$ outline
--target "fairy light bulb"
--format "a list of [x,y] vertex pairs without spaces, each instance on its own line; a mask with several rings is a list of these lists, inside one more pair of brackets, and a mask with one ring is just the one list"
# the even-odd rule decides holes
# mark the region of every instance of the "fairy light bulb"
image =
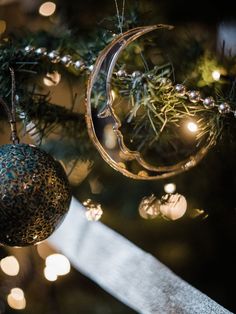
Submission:
[[24,291],[22,289],[18,288],[14,288],[12,289],[11,289],[10,293],[7,297],[7,302],[10,307],[16,310],[21,310],[25,309],[26,305],[26,300],[24,295]]
[[46,268],[53,269],[54,273],[58,276],[59,274],[60,276],[68,274],[70,271],[70,267],[71,269],[70,263],[67,257],[61,254],[59,254],[55,253],[57,254],[52,254],[47,257],[46,260]]
[[177,193],[175,194],[167,194],[163,196],[162,196],[161,200],[160,209],[161,214],[165,217],[171,220],[175,220],[181,218],[185,213],[187,209],[187,201],[185,197],[182,195]]
[[187,125],[187,129],[192,133],[196,133],[198,131],[198,127],[196,123],[191,121],[192,122],[188,122]]
[[4,33],[6,29],[6,21],[2,20],[0,20],[0,35]]
[[221,75],[219,71],[218,70],[214,70],[212,73],[212,78],[216,81],[218,81],[219,80]]
[[39,10],[39,14],[43,16],[48,17],[55,13],[56,8],[56,4],[54,2],[48,1],[49,2],[45,2],[40,6]]
[[55,270],[51,267],[46,266],[44,269],[44,276],[47,280],[52,282],[57,280],[58,277],[56,273],[55,274]]
[[164,187],[164,191],[169,194],[171,194],[175,192],[176,190],[176,185],[173,183],[167,183],[169,184],[165,184]]
[[12,290],[11,288],[11,293],[12,297],[16,300],[20,300],[24,299],[24,293],[22,289],[18,288],[13,288]]
[[20,268],[18,260],[13,256],[8,256],[4,258],[3,258],[0,263],[1,268],[3,272],[9,276],[14,276],[18,275]]
[[114,149],[116,147],[117,141],[116,135],[115,135],[112,124],[107,124],[104,129],[104,142],[105,146],[109,149]]

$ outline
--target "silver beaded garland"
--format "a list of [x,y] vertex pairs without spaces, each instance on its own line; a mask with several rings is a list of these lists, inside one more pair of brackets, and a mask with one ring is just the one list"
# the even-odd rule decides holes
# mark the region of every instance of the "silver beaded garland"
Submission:
[[62,57],[61,58],[61,63],[65,65],[67,67],[69,67],[71,65],[72,61],[72,57],[70,55],[66,55]]
[[214,107],[215,106],[215,102],[213,98],[213,97],[210,96],[210,97],[205,98],[203,101],[203,105],[206,107]]
[[[87,65],[81,60],[77,60],[73,61],[71,55],[66,55],[61,57],[58,51],[54,50],[48,53],[46,48],[42,47],[36,49],[32,45],[28,45],[23,49],[27,54],[34,53],[39,56],[47,56],[52,63],[57,63],[61,62],[65,67],[73,66],[74,70],[81,71],[85,70],[89,72],[92,72],[94,65]],[[219,114],[227,114],[233,112],[235,117],[236,117],[236,111],[232,111],[230,105],[225,102],[218,105],[215,102],[214,98],[210,96],[202,99],[199,91],[191,90],[193,91],[187,91],[185,86],[182,84],[178,84],[174,86],[175,91],[180,97],[187,95],[189,99],[192,103],[196,103],[201,102],[207,108],[218,107]],[[115,73],[116,77],[121,78],[121,79],[129,76],[133,79],[142,78],[143,76],[140,71],[134,71],[132,74],[128,75],[126,71],[121,69]],[[169,85],[166,87],[172,87],[172,83],[170,79],[165,77],[163,77],[159,80],[160,84],[164,84]],[[144,76],[148,78],[148,79],[152,79],[154,76],[149,74]]]
[[77,60],[73,61],[71,54],[70,56],[69,54],[61,57],[58,51],[57,50],[53,50],[47,53],[47,49],[43,47],[42,47],[35,49],[35,47],[29,45],[25,47],[24,50],[27,54],[30,54],[32,52],[39,56],[47,56],[49,60],[53,63],[57,63],[61,62],[65,67],[73,66],[75,70],[77,70],[81,71],[86,70],[90,72],[93,70],[93,65],[89,66],[85,66],[85,63],[81,60]]
[[133,77],[131,78],[136,78],[141,77],[141,72],[139,71],[134,71],[131,76]]
[[231,111],[230,105],[228,103],[224,102],[225,103],[221,103],[218,107],[218,109],[219,113],[224,114],[230,113]]
[[52,63],[56,63],[60,62],[60,56],[58,52],[59,51],[54,51],[56,50],[49,52],[48,55],[49,58]]
[[47,53],[47,52],[46,48],[42,47],[35,49],[34,53],[35,51],[35,54],[40,55],[46,55]]
[[125,77],[127,77],[127,72],[126,71],[121,69],[122,70],[120,70],[116,72],[116,76],[120,78]]
[[83,69],[85,67],[84,62],[80,60],[77,60],[73,63],[73,67],[77,70]]
[[30,45],[29,45],[24,48],[24,49],[26,53],[30,53],[34,51],[35,49],[36,48]]
[[189,91],[188,94],[189,100],[194,103],[196,103],[200,101],[201,99],[200,93],[197,91],[192,90],[194,91]]
[[175,91],[181,96],[184,96],[186,92],[186,90],[185,86],[181,84],[177,84],[175,87]]

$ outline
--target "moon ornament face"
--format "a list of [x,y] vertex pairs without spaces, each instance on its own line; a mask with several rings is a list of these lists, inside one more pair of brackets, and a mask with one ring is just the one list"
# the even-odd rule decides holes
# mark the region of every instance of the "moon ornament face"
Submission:
[[[134,41],[145,34],[158,29],[172,29],[172,26],[166,25],[152,25],[154,26],[138,27],[130,30],[116,37],[100,54],[96,62],[88,82],[86,100],[86,121],[89,135],[95,146],[105,161],[112,167],[124,175],[133,179],[148,180],[152,180],[166,178],[187,170],[193,167],[201,160],[208,150],[213,144],[213,139],[209,138],[205,144],[196,152],[183,160],[171,164],[159,166],[147,160],[139,149],[130,149],[125,142],[123,134],[121,131],[122,124],[119,117],[114,109],[114,97],[112,93],[112,89],[111,84],[113,72],[119,57],[126,47]],[[104,140],[104,131],[107,125],[112,125],[112,134],[108,135],[116,139],[115,145],[116,150],[110,148]],[[98,114],[96,108],[100,108]],[[145,134],[142,135],[145,139]],[[158,145],[158,140],[155,144]]]

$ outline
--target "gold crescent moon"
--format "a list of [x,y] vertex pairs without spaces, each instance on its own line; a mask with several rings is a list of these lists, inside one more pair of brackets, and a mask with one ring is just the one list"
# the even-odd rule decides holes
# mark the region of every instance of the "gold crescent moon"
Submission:
[[[123,136],[120,130],[121,124],[112,107],[113,101],[111,90],[111,81],[114,68],[119,57],[123,50],[131,43],[138,38],[147,33],[159,29],[164,28],[170,30],[174,26],[159,24],[156,25],[134,28],[118,36],[102,51],[97,60],[88,81],[86,97],[86,120],[89,136],[97,149],[105,161],[112,167],[126,176],[134,179],[145,180],[152,180],[161,179],[173,176],[189,169],[196,165],[205,155],[209,149],[214,143],[214,139],[210,137],[207,142],[195,155],[191,156],[184,160],[173,165],[156,167],[146,162],[138,151],[132,151],[125,145]],[[108,153],[100,141],[93,122],[91,101],[94,85],[100,81],[104,86],[104,98],[105,105],[103,111],[97,117],[102,119],[107,118],[111,120],[113,125],[113,130],[116,135],[120,150],[122,153],[122,159],[118,161]],[[130,161],[136,161],[139,167],[137,172],[134,172],[132,168],[129,165]]]

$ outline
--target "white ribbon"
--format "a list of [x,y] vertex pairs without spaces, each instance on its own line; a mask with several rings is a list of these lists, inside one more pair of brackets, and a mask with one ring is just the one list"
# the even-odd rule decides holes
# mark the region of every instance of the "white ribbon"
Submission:
[[106,226],[99,222],[89,222],[85,217],[83,208],[79,202],[73,198],[70,210],[65,220],[58,230],[50,237],[49,243],[69,258],[73,266],[79,271],[94,281],[112,295],[139,313],[148,314],[158,313],[163,314],[221,314],[230,312],[202,293],[181,279],[151,255],[145,252],[123,237]]

